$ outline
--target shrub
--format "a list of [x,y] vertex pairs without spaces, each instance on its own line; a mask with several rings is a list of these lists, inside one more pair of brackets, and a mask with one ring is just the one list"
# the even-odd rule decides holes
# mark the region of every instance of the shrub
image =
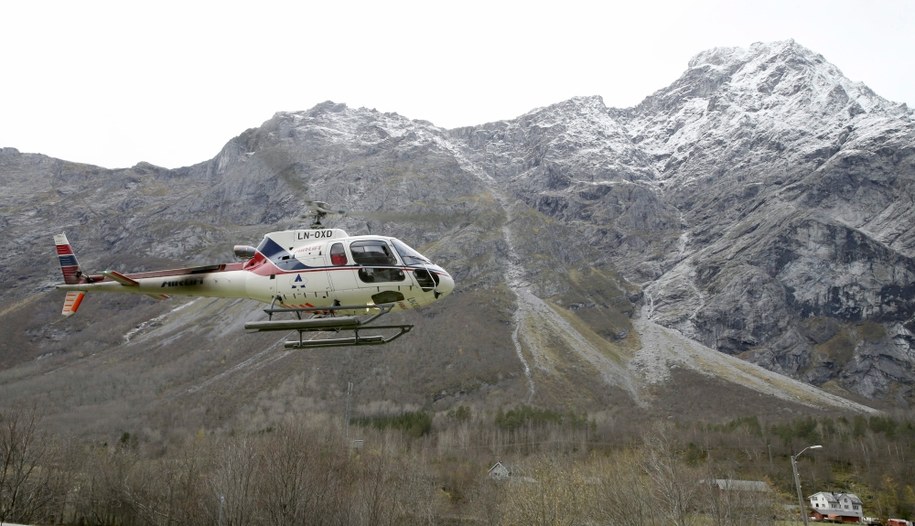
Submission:
[[370,426],[379,430],[383,430],[391,428],[400,430],[410,436],[416,438],[429,434],[432,428],[432,419],[430,415],[421,411],[415,412],[407,412],[397,415],[385,415],[357,418],[354,423],[365,427]]
[[515,430],[525,426],[542,427],[550,424],[559,425],[567,425],[575,429],[587,427],[587,416],[570,413],[563,413],[547,409],[541,409],[523,405],[505,412],[501,410],[496,414],[495,423],[498,427],[507,430]]

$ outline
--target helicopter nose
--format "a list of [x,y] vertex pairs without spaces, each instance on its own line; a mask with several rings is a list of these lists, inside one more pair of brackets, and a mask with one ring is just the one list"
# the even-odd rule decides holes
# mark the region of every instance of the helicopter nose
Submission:
[[452,277],[448,274],[443,272],[439,274],[439,282],[435,289],[436,293],[436,299],[449,294],[453,291],[455,283]]

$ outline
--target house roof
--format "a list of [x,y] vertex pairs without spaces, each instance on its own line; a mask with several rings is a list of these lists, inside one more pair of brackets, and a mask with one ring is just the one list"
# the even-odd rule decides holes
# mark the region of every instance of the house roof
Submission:
[[729,479],[707,479],[702,482],[717,486],[719,490],[728,491],[745,491],[768,492],[772,490],[765,481],[761,481],[741,480]]
[[492,472],[494,470],[499,470],[499,471],[503,470],[510,471],[508,467],[504,465],[501,461],[497,461],[488,471],[488,472]]
[[811,500],[821,496],[830,502],[838,502],[841,500],[846,499],[857,504],[862,504],[861,499],[856,495],[852,493],[834,492],[819,492],[810,496]]

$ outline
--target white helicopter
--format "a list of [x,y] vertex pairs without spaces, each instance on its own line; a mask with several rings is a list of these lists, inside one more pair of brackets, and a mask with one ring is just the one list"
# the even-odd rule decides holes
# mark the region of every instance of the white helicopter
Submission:
[[[298,331],[298,339],[285,341],[286,348],[304,348],[385,344],[408,332],[413,325],[373,325],[378,318],[392,311],[418,308],[432,303],[452,292],[455,282],[449,273],[400,240],[392,237],[370,235],[350,236],[341,229],[324,227],[320,221],[328,214],[343,212],[330,210],[324,202],[312,202],[314,220],[310,229],[277,231],[266,234],[258,246],[235,245],[234,254],[243,261],[194,267],[126,274],[111,270],[95,274],[84,274],[64,233],[53,236],[64,282],[56,288],[67,291],[62,314],[68,316],[75,314],[87,292],[110,292],[144,294],[160,299],[175,295],[251,299],[270,304],[267,320],[247,322],[244,327],[250,331]],[[342,337],[317,337],[319,333],[352,333]],[[292,319],[273,319],[279,313],[292,313]],[[381,330],[380,334],[364,334]]]

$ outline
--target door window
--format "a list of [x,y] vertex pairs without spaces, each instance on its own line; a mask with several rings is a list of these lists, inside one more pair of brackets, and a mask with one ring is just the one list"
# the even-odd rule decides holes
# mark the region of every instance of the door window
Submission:
[[350,243],[350,250],[356,264],[361,266],[358,273],[360,280],[365,283],[395,282],[405,280],[405,274],[402,269],[396,267],[397,260],[388,244],[382,240],[361,240]]
[[347,257],[342,243],[334,243],[331,247],[330,252],[330,256],[332,265],[337,266],[345,266],[348,262]]

